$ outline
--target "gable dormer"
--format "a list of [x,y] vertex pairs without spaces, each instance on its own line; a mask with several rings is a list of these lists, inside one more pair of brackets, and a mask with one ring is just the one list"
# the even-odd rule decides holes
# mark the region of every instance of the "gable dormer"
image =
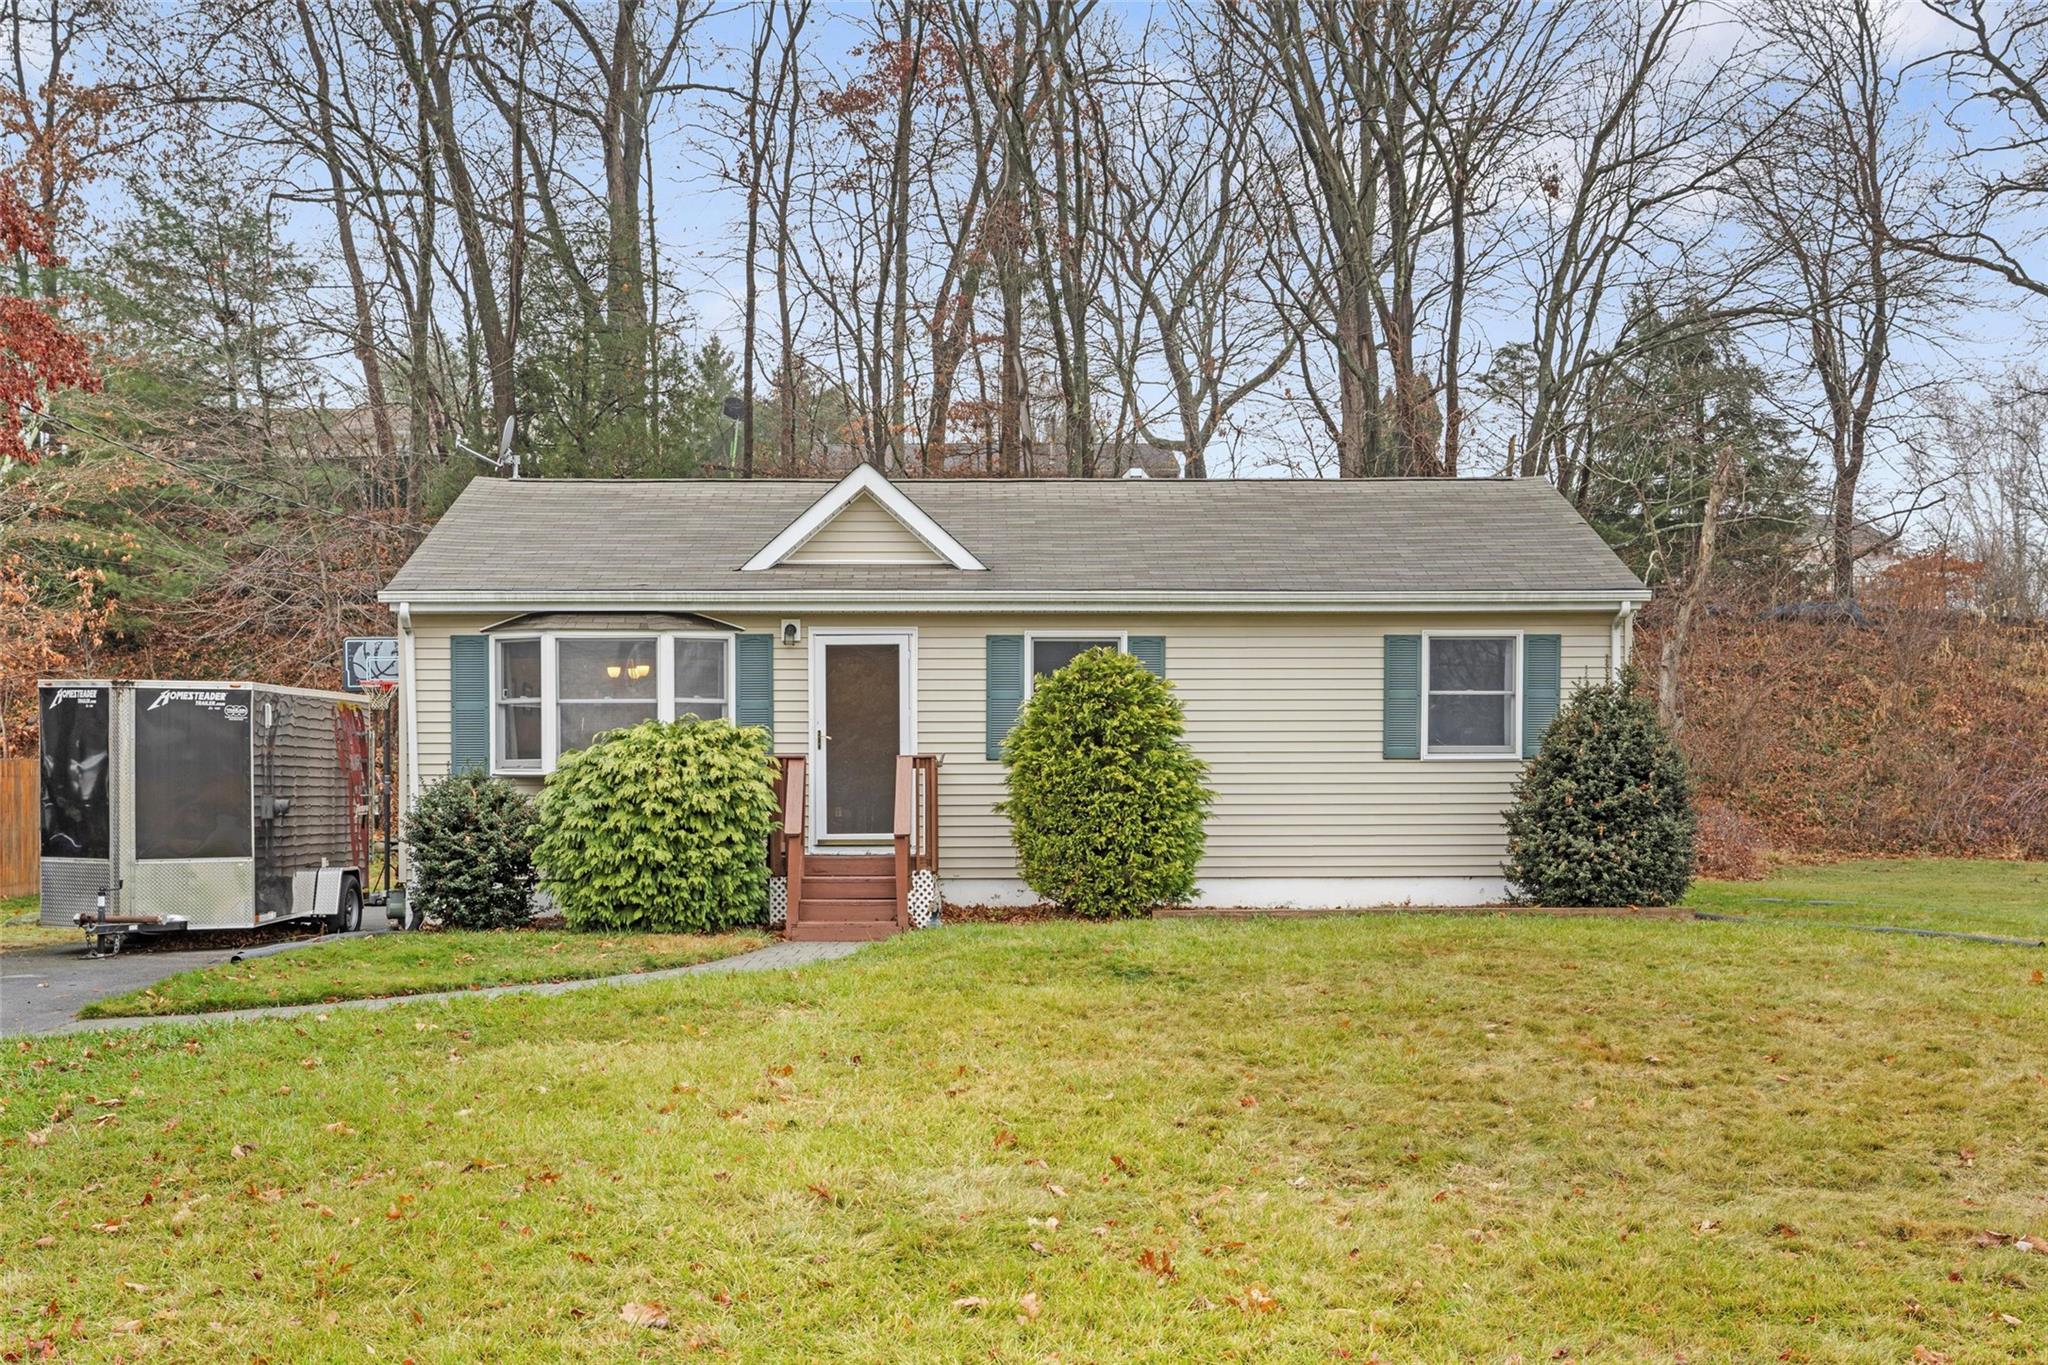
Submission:
[[984,565],[901,490],[868,465],[861,465],[820,497],[809,508],[741,567],[748,572],[784,566],[844,565],[949,567],[965,571],[984,571]]

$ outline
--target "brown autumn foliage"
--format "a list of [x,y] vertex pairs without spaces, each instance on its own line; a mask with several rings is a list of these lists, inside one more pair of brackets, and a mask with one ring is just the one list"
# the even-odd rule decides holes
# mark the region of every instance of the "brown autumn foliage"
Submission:
[[75,569],[64,581],[60,595],[39,592],[25,571],[21,555],[0,556],[0,757],[35,752],[37,744],[36,677],[74,675],[89,671],[112,610],[102,591],[102,576],[88,569]]
[[[1867,626],[1763,619],[1754,611],[1726,609],[1696,624],[1683,669],[1687,720],[1679,740],[1696,776],[1702,811],[1701,862],[1716,875],[1756,875],[1763,850],[1800,856],[1924,854],[2048,858],[2048,624],[1986,622],[1963,612],[1874,606]],[[1656,613],[1639,636],[1638,653],[1645,658],[1657,646]]]

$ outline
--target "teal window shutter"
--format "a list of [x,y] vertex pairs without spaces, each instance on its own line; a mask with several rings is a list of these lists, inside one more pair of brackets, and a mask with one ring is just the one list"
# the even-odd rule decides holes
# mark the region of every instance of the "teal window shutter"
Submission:
[[773,737],[774,717],[773,681],[775,640],[773,635],[765,633],[738,634],[735,645],[736,695],[734,716],[739,725],[764,727]]
[[450,774],[488,769],[490,712],[489,679],[489,638],[482,635],[455,635],[450,637]]
[[1524,758],[1535,757],[1550,723],[1555,719],[1560,704],[1561,682],[1561,636],[1555,634],[1533,635],[1523,637],[1522,674],[1522,728],[1521,753]]
[[1383,759],[1420,759],[1421,707],[1422,637],[1418,635],[1386,635],[1384,640],[1383,693]]
[[986,720],[985,757],[992,761],[1001,759],[1003,742],[1015,720],[1024,698],[1024,637],[1020,635],[991,635],[986,637]]
[[1163,637],[1153,636],[1133,636],[1128,638],[1128,651],[1152,674],[1163,679],[1165,675],[1165,641]]

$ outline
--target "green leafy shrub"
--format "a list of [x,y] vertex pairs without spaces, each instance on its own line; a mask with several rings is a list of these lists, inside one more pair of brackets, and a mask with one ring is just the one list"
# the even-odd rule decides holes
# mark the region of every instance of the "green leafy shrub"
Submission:
[[1515,788],[1515,803],[1507,814],[1509,860],[1504,869],[1518,899],[1537,904],[1565,906],[1670,905],[1682,898],[1692,877],[1697,826],[1688,771],[1675,745],[1658,721],[1652,701],[1638,694],[1632,674],[1619,682],[1582,688],[1567,700]]
[[409,854],[412,902],[423,915],[458,929],[496,929],[524,923],[530,916],[536,876],[534,853],[537,816],[533,800],[510,784],[475,771],[443,777],[426,788],[405,823],[404,835]]
[[1008,796],[997,808],[1009,817],[1023,878],[1039,896],[1091,919],[1130,916],[1191,899],[1204,843],[1204,818],[1213,794],[1203,785],[1207,766],[1184,744],[1184,714],[1169,685],[1127,654],[1106,648],[1087,651],[1050,676],[1041,678],[1004,744]]
[[611,733],[596,744],[563,758],[540,798],[540,838],[536,852],[547,889],[570,927],[580,929],[712,932],[765,921],[767,904],[766,846],[779,810],[773,788],[774,763],[766,731],[721,720],[686,720],[665,724],[649,721]]

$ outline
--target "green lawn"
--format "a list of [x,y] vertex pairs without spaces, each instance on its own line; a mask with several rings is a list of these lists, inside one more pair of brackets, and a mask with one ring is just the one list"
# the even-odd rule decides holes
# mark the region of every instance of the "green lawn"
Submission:
[[1780,920],[1798,920],[1829,924],[1889,925],[2048,939],[2048,863],[1920,859],[1862,861],[1783,868],[1761,883],[1698,883],[1686,903],[1694,909]]
[[305,1004],[516,983],[578,979],[688,965],[759,948],[773,940],[767,932],[752,931],[715,935],[663,934],[598,934],[533,931],[473,932],[439,931],[395,934],[311,946],[237,963],[225,963],[168,977],[151,988],[92,1004],[80,1013],[86,1017],[122,1017],[206,1012],[266,1005]]
[[66,1358],[531,1360],[690,1356],[911,1361],[1425,1359],[2001,1361],[2032,1357],[2048,1337],[2048,1259],[2015,1239],[2048,1236],[2048,952],[1960,941],[1665,920],[1362,916],[1321,919],[966,926],[904,936],[830,967],[294,1019],[34,1041],[0,1063],[0,1352],[51,1339]]

